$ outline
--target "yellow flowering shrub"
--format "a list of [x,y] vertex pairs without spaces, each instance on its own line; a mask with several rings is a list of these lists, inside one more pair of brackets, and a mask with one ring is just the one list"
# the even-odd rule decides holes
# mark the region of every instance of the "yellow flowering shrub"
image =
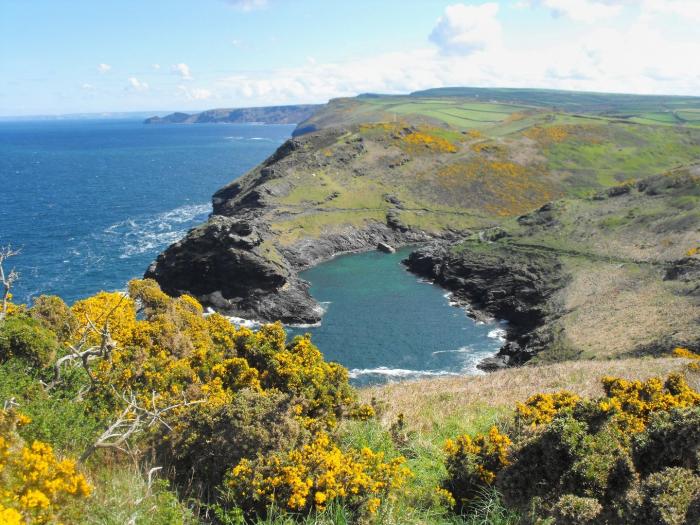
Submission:
[[234,392],[243,388],[260,389],[258,373],[245,359],[236,357],[236,340],[248,334],[241,333],[223,317],[217,314],[204,317],[202,306],[191,295],[172,298],[163,293],[153,280],[133,281],[129,284],[129,295],[103,292],[76,303],[71,309],[79,324],[73,343],[77,343],[83,333],[89,332],[88,344],[100,345],[100,334],[90,329],[89,321],[99,330],[106,325],[115,345],[105,358],[92,361],[90,370],[105,397],[114,404],[120,401],[113,396],[114,390],[121,392],[135,392],[142,402],[151,404],[154,392],[157,405],[166,406],[186,399],[190,401],[204,399],[216,405],[229,403]]
[[550,126],[535,126],[526,130],[523,134],[527,137],[537,141],[543,144],[548,144],[562,142],[568,138],[570,134],[570,126],[552,125]]
[[569,408],[575,406],[580,400],[579,396],[567,391],[562,391],[554,393],[538,393],[528,398],[525,403],[516,403],[516,416],[518,420],[526,425],[533,427],[551,422],[555,415],[564,408]]
[[485,434],[477,434],[476,436],[462,435],[454,439],[449,439],[445,442],[446,466],[448,473],[448,477],[445,489],[449,491],[457,503],[461,505],[470,500],[484,488],[493,484],[497,475],[502,469],[510,464],[509,454],[512,443],[511,439],[494,426]]
[[687,251],[685,255],[688,257],[692,257],[696,255],[700,254],[700,246],[696,246],[689,249]]
[[598,406],[602,411],[612,416],[619,427],[625,432],[640,432],[644,430],[652,414],[656,412],[667,411],[676,408],[686,408],[700,405],[700,394],[690,387],[683,376],[679,374],[670,374],[664,383],[658,378],[652,378],[645,381],[629,381],[619,378],[605,377],[601,380],[607,397],[599,401]]
[[427,129],[421,128],[421,129],[407,134],[402,137],[402,141],[405,146],[412,150],[419,149],[426,149],[432,151],[453,153],[457,151],[457,149],[454,144]]
[[41,524],[53,521],[60,515],[61,509],[72,499],[88,497],[92,489],[84,476],[77,471],[75,460],[56,458],[51,445],[35,440],[31,445],[24,445],[16,432],[17,427],[28,423],[29,419],[13,410],[0,410],[0,524],[23,524],[28,523]]
[[355,395],[348,382],[348,372],[342,365],[325,361],[322,354],[312,343],[308,336],[295,338],[291,344],[271,356],[268,366],[262,372],[261,382],[265,388],[276,388],[303,400],[300,416],[316,419],[322,419],[332,426],[337,418],[354,405]]
[[249,514],[263,514],[272,503],[290,512],[307,513],[313,509],[322,510],[333,501],[338,500],[353,509],[370,514],[376,512],[383,499],[402,486],[412,474],[405,465],[403,456],[386,462],[383,453],[376,453],[369,449],[343,451],[335,445],[327,434],[320,432],[312,442],[298,449],[259,458],[255,461],[243,460],[232,469],[226,482],[229,500]]
[[673,355],[676,357],[687,359],[690,359],[691,361],[688,365],[688,369],[696,372],[700,372],[700,355],[686,348],[680,347],[674,348]]

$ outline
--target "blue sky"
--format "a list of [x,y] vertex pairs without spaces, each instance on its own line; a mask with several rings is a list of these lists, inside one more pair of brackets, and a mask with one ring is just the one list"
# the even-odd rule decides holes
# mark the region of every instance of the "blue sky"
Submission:
[[0,0],[0,115],[55,114],[77,112],[182,110],[324,101],[368,91],[394,93],[448,85],[543,87],[629,92],[700,95],[700,0],[505,0],[501,1],[375,0],[334,1],[330,0]]

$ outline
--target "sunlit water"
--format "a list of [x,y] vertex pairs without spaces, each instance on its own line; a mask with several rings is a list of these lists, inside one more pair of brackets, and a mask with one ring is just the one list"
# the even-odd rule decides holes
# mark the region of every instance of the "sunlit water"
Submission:
[[221,186],[238,177],[272,153],[292,133],[293,125],[272,126],[204,124],[190,125],[145,125],[138,121],[77,121],[0,122],[0,245],[11,243],[23,251],[14,261],[22,276],[15,289],[18,300],[26,301],[41,293],[57,294],[71,301],[103,289],[123,289],[128,279],[142,275],[147,266],[162,249],[183,236],[188,229],[206,219],[211,210],[211,194]]

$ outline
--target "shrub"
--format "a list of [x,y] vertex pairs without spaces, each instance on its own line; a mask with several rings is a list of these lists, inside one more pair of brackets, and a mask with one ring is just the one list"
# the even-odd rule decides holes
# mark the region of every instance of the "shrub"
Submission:
[[667,467],[682,467],[695,470],[700,472],[700,406],[690,409],[678,409],[657,414],[650,422],[645,432],[634,437],[632,450],[635,464],[640,473],[644,475],[661,470]]
[[308,434],[295,419],[288,396],[277,392],[263,393],[245,388],[236,394],[231,403],[220,406],[207,405],[194,407],[181,415],[171,424],[173,431],[160,433],[155,440],[159,464],[168,465],[178,486],[206,501],[211,501],[228,470],[245,458],[254,460],[258,454],[266,455],[280,451],[286,451],[301,445],[308,439]]
[[640,381],[628,381],[620,378],[604,377],[602,381],[607,397],[599,402],[600,409],[610,414],[624,432],[639,432],[643,431],[652,414],[659,411],[665,411],[675,408],[683,408],[700,405],[700,394],[694,391],[687,383],[684,377],[679,374],[671,374],[664,383],[658,378],[652,378],[644,382]]
[[38,440],[29,445],[25,445],[16,433],[17,427],[29,423],[29,418],[12,410],[0,410],[0,488],[0,517],[4,519],[1,523],[34,523],[41,524],[53,521],[59,517],[64,507],[73,499],[90,496],[91,488],[84,476],[76,470],[76,463],[70,459],[59,460],[55,455],[51,446]]
[[598,438],[590,434],[586,422],[575,419],[572,414],[568,413],[556,418],[541,432],[522,443],[512,454],[512,464],[505,468],[498,477],[497,486],[502,493],[506,502],[513,507],[525,510],[530,506],[530,501],[536,498],[542,499],[543,510],[554,504],[560,495],[571,493],[586,497],[600,496],[602,491],[601,486],[614,465],[614,450],[605,448],[610,436],[606,433]]
[[[508,506],[530,515],[533,521],[550,517],[558,523],[635,523],[651,514],[660,523],[674,523],[670,509],[684,508],[683,515],[700,510],[700,498],[694,489],[700,460],[700,394],[689,387],[683,376],[673,373],[664,381],[655,377],[644,382],[610,378],[602,379],[606,396],[596,400],[582,400],[567,392],[534,395],[516,409],[513,439],[504,461],[500,461],[491,446],[491,455],[483,435],[478,440],[463,437],[448,443],[446,465],[448,473],[447,484],[459,502],[469,502],[483,486],[494,485]],[[671,473],[684,469],[691,474],[679,476],[679,487],[673,487]]]
[[630,516],[634,523],[641,525],[681,525],[698,523],[700,519],[696,503],[700,497],[700,477],[687,469],[672,467],[652,474],[642,482],[640,490],[640,500],[639,505]]
[[0,323],[0,362],[5,362],[12,358],[18,358],[24,360],[30,365],[42,368],[50,364],[59,349],[59,344],[55,334],[43,326],[39,321],[21,314],[10,316]]
[[313,510],[322,510],[332,503],[338,501],[354,511],[363,514],[375,514],[383,499],[402,486],[411,475],[410,471],[403,466],[404,458],[400,457],[385,462],[383,453],[375,453],[369,449],[341,451],[325,433],[319,433],[311,443],[289,452],[260,456],[254,461],[245,459],[233,468],[226,482],[228,491],[225,498],[228,503],[237,505],[248,514],[264,515],[272,503],[288,511],[306,514]]
[[447,456],[446,463],[448,474],[448,480],[445,488],[452,494],[458,506],[462,507],[480,493],[483,489],[492,485],[501,469],[510,464],[509,451],[511,440],[494,426],[487,435],[479,434],[473,437],[466,435],[459,436],[454,440],[447,440],[444,447]]
[[55,333],[59,341],[63,342],[68,341],[78,328],[78,322],[70,309],[60,297],[54,296],[41,295],[35,300],[33,305],[28,312],[30,316],[38,321],[46,328]]
[[580,401],[580,397],[568,391],[563,391],[555,393],[536,394],[527,399],[525,403],[517,403],[516,408],[516,415],[519,422],[533,427],[551,422],[554,417],[561,409],[574,407]]
[[581,497],[571,494],[566,494],[560,498],[553,508],[552,515],[556,525],[586,525],[594,522],[601,512],[603,508],[597,499]]

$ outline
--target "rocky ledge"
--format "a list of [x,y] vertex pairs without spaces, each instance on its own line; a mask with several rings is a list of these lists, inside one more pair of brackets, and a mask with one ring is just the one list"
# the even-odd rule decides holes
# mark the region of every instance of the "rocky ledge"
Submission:
[[494,247],[481,241],[461,245],[459,251],[452,250],[449,243],[439,242],[413,252],[404,262],[412,272],[431,279],[438,284],[454,293],[454,298],[469,308],[474,318],[498,318],[508,322],[506,343],[496,356],[483,360],[478,367],[488,371],[524,363],[549,344],[552,338],[550,322],[559,315],[560,307],[554,299],[556,292],[564,286],[568,278],[555,256],[534,252],[527,253],[507,246]]

